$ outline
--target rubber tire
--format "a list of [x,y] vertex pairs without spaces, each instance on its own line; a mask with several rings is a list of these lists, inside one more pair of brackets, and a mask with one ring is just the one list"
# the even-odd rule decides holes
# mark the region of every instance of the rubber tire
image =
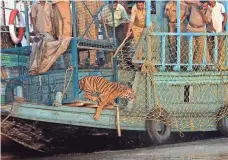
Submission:
[[[228,137],[228,127],[226,125],[225,118],[227,118],[228,120],[228,116],[226,117],[225,117],[220,120],[219,119],[218,125],[220,132],[226,137]],[[227,123],[227,125],[228,125],[228,124]]]
[[156,123],[158,123],[152,120],[146,120],[146,129],[149,136],[153,143],[155,143],[159,144],[163,143],[169,139],[171,132],[171,126],[167,125],[163,125],[166,127],[164,127],[164,131],[161,131],[164,133],[160,134],[158,133],[156,127]]

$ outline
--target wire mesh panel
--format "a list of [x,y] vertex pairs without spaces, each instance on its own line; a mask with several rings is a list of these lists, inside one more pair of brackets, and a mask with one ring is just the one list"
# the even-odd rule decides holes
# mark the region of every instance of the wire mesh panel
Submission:
[[98,37],[99,30],[100,31],[102,31],[104,35],[108,34],[108,32],[112,32],[113,31],[113,27],[108,26],[103,20],[104,17],[110,21],[110,23],[113,23],[112,12],[111,10],[106,10],[104,9],[108,6],[106,4],[105,6],[103,1],[76,1],[76,8],[77,16],[76,14],[77,20],[77,27],[79,40],[78,41],[78,47],[81,49],[91,49],[100,50],[113,51],[114,49],[114,44],[113,37],[109,37],[113,39],[106,39],[108,38]]
[[[21,85],[23,92],[23,96],[26,102],[44,104],[52,105],[55,99],[56,92],[64,92],[63,102],[69,102],[73,100],[73,82],[72,78],[73,72],[72,70],[68,70],[68,67],[71,66],[71,54],[67,51],[61,56],[58,59],[46,73],[38,75],[29,75],[29,56],[25,56],[27,52],[18,52],[18,54],[14,53],[7,54],[3,53],[1,55],[2,66],[6,73],[6,78],[1,77],[2,82],[1,91],[1,104],[7,104],[15,101],[16,93],[16,88]],[[99,66],[95,68],[90,66],[86,66],[84,67],[80,67],[78,73],[78,78],[81,79],[86,76],[93,75],[98,75],[103,76],[112,81],[113,74],[111,70],[103,69],[99,67]],[[79,98],[83,98],[83,93],[79,94]]]
[[[180,37],[181,41],[179,46],[176,37],[162,35],[160,36],[151,34],[155,29],[151,27],[145,29],[137,45],[133,39],[127,41],[120,50],[118,54],[119,81],[133,88],[136,93],[136,101],[132,103],[122,100],[120,102],[123,107],[121,120],[125,122],[135,123],[141,121],[150,120],[161,121],[180,131],[193,130],[209,130],[216,127],[216,122],[228,114],[228,75],[227,68],[225,64],[226,50],[226,40],[224,39],[217,43],[215,35],[213,39],[206,36],[193,36],[189,38],[189,36]],[[178,59],[178,52],[181,54]],[[218,50],[215,48],[219,45]],[[178,64],[180,67],[178,70]],[[214,49],[209,49],[211,47]]]

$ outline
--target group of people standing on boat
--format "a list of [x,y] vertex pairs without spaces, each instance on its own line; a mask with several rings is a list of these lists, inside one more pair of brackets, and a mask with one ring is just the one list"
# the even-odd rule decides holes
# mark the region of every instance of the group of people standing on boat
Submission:
[[[113,27],[115,30],[115,36],[119,45],[122,43],[125,38],[133,36],[135,43],[137,43],[146,25],[146,6],[144,0],[137,0],[134,6],[132,7],[130,16],[127,14],[126,7],[122,6],[121,1],[111,1],[103,7],[98,16],[102,24],[106,25],[108,36],[104,35],[105,40],[106,39],[113,36]],[[180,25],[181,32],[193,32],[200,33],[204,32],[217,33],[224,32],[227,21],[227,17],[224,5],[214,0],[205,1],[191,0],[181,0],[180,5],[180,17],[181,27]],[[44,0],[40,0],[32,5],[31,14],[32,22],[34,30],[34,33],[46,32],[56,37],[60,40],[66,37],[72,37],[72,18],[70,4],[70,0],[54,0],[50,3]],[[90,23],[93,17],[84,15],[89,11],[82,11],[83,7],[85,8],[81,1],[76,1],[78,36],[82,35],[85,31],[86,26]],[[164,14],[168,18],[169,32],[177,32],[177,20],[176,18],[177,2],[169,0],[165,7]],[[193,59],[195,63],[200,64],[202,63],[205,45],[204,40],[204,36],[193,36],[193,52],[194,56]],[[169,36],[170,50],[170,58],[172,63],[176,62],[176,56],[177,44],[175,36]],[[92,12],[90,13],[94,15],[100,7],[104,5],[104,2],[100,1],[86,1],[83,3],[87,4],[87,8]],[[214,35],[207,38],[208,43],[207,44],[208,54],[206,54],[207,63],[210,63],[213,56],[214,40]],[[89,34],[84,34],[83,38],[88,39],[96,40],[98,36],[98,29],[93,23],[89,30]],[[223,43],[225,39],[224,36],[218,36],[218,60],[225,56],[223,52],[221,52]],[[96,65],[96,51],[91,51],[89,61],[90,65]],[[112,53],[105,53],[105,66],[110,66]],[[186,54],[184,53],[186,40],[182,35],[181,37],[181,55]],[[86,57],[79,53],[79,64],[83,65]],[[112,11],[114,15],[114,24],[113,22]]]
[[[125,8],[117,1],[110,2],[103,7],[99,15],[99,20],[102,21],[101,24],[104,24],[107,29],[108,35],[104,35],[105,39],[112,37],[113,39],[113,27],[115,30],[115,35],[118,44],[121,44],[125,37],[130,36],[132,31],[136,42],[138,41],[140,36],[142,32],[145,27],[145,20],[146,14],[145,1],[136,1],[136,4],[132,7],[131,19],[128,15]],[[50,3],[44,0],[40,0],[32,5],[31,13],[31,17],[34,30],[35,34],[44,32],[54,36],[60,40],[66,37],[72,37],[72,20],[71,16],[70,0],[54,0]],[[89,34],[84,34],[86,28],[92,20],[93,17],[89,15],[87,16],[85,15],[90,13],[94,15],[100,7],[104,5],[104,2],[100,1],[86,1],[82,3],[81,1],[76,1],[77,21],[77,28],[78,36],[84,35],[83,36],[84,39],[89,39],[96,40],[98,36],[98,28],[93,23],[89,29]],[[105,54],[105,66],[111,67],[111,59],[113,53],[109,52]],[[96,55],[96,51],[91,50],[90,53],[90,59],[89,61],[90,65],[95,65]],[[85,62],[85,57],[80,52],[79,57],[79,65],[83,65]],[[114,19],[113,21],[112,14],[114,12]],[[126,28],[127,30],[127,35],[125,33]],[[84,7],[86,6],[88,10]]]
[[[225,28],[227,21],[227,16],[225,8],[223,4],[215,0],[204,1],[194,0],[181,0],[180,5],[180,20],[181,24],[180,29],[181,32],[207,33],[218,33],[225,32]],[[133,32],[134,42],[137,43],[143,31],[146,26],[146,10],[145,1],[138,0],[132,8],[131,12],[131,16],[129,19],[123,6],[116,1],[114,1],[114,19],[116,31],[116,35],[119,45],[123,40],[125,36],[130,37]],[[203,36],[193,36],[193,62],[197,64],[202,64],[204,54],[206,49],[206,59],[208,64],[213,63],[212,59],[214,51],[215,43],[215,36],[208,36],[206,46],[204,41],[205,37]],[[177,1],[170,0],[165,6],[164,15],[168,18],[169,32],[177,32],[177,20],[176,15],[177,5]],[[225,63],[225,36],[218,36],[218,58],[219,64]],[[169,52],[171,63],[176,63],[177,55],[177,43],[176,36],[169,36],[170,54]],[[184,36],[181,36],[181,62],[188,62],[186,54],[186,40]],[[123,32],[122,26],[123,22],[126,23],[126,20],[128,24],[126,36]],[[107,24],[111,26],[113,24]],[[139,58],[143,58],[140,55]],[[122,23],[119,22],[122,21]]]
[[[181,32],[186,32],[203,33],[207,32],[212,33],[218,33],[225,32],[225,28],[227,21],[227,16],[224,5],[220,3],[215,0],[203,1],[198,1],[186,0],[180,2],[180,17],[181,27],[180,25]],[[198,64],[202,64],[203,57],[205,45],[204,36],[193,36],[193,53],[194,57],[193,58],[194,62]],[[176,32],[176,1],[169,1],[166,6],[165,10],[165,14],[169,20],[169,28],[170,32]],[[208,36],[207,38],[206,57],[207,63],[212,63],[213,51],[215,43],[214,42],[214,36]],[[224,44],[225,36],[218,36],[218,56],[219,61],[225,61],[224,59],[225,55],[225,51],[222,51]],[[176,38],[173,36],[169,36],[169,41],[171,45],[171,52],[172,60],[176,61]],[[183,36],[181,36],[181,55],[184,56],[186,48],[185,45],[186,45],[185,40]],[[186,27],[185,22],[188,17],[188,22]],[[184,57],[181,59],[184,61]]]

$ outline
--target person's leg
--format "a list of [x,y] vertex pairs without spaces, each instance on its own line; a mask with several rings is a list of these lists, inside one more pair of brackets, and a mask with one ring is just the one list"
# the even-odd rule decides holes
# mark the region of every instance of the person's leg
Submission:
[[[185,36],[180,36],[181,42],[181,63],[187,64],[188,62],[188,45],[186,41]],[[181,32],[186,32],[185,26],[186,25],[182,23],[181,26]]]
[[105,64],[110,65],[111,64],[112,52],[109,52],[105,53]]
[[207,36],[207,44],[208,52],[210,59],[210,64],[212,62],[213,63],[214,62],[213,58],[214,48],[214,36]]
[[[172,63],[176,63],[177,60],[176,55],[177,55],[176,52],[177,45],[176,41],[176,39],[177,41],[176,36],[169,36],[169,53],[170,51],[169,56],[169,62]],[[171,33],[177,32],[176,31],[176,27],[174,25],[170,25],[170,28],[169,29]]]
[[197,52],[198,54],[197,49],[197,41],[196,37],[193,37],[192,48],[193,60],[193,64],[196,64],[197,63],[196,58],[197,60]]
[[81,34],[84,34],[86,27],[86,21],[85,14],[86,10],[84,5],[83,5],[82,1],[76,1],[75,6],[76,4],[76,8],[77,14],[76,13],[77,19],[77,25],[78,35],[79,37],[83,35]]
[[[144,28],[136,27],[138,26],[133,26],[132,29],[132,31],[134,39],[134,43],[137,44],[138,44],[138,43],[143,32]],[[140,59],[138,60],[142,59],[143,55],[143,52],[141,51],[140,50],[137,54],[137,59]]]
[[219,36],[218,39],[218,63],[219,69],[223,70],[227,70],[227,68],[225,64],[226,64],[226,37],[224,36]]
[[[75,5],[77,13],[76,15],[77,19],[77,33],[78,37],[82,36],[84,33],[86,28],[86,24],[85,11],[86,10],[84,5],[83,5],[82,1],[76,1]],[[80,51],[82,52],[78,52],[78,61],[79,67],[83,67],[85,65],[85,61],[87,53],[84,51]]]
[[196,50],[196,56],[195,54],[196,58],[196,62],[197,64],[201,64],[202,65],[204,53],[204,36],[197,36],[196,39],[196,46],[195,44]]
[[[86,16],[87,21],[86,26],[87,28],[87,25],[93,21],[93,17],[89,14],[89,12],[90,11],[94,16],[95,12],[95,11],[96,10],[92,9],[95,5],[95,1],[86,1],[86,4],[89,9],[90,10],[88,11],[85,12],[87,13]],[[91,40],[97,40],[98,32],[97,28],[96,30],[96,25],[94,24],[92,24],[89,29],[88,31],[87,38],[89,38]],[[96,50],[90,50],[89,57],[90,55],[89,60],[89,64],[92,65],[96,65]]]
[[144,29],[136,26],[133,26],[132,29],[132,33],[134,38],[134,42],[137,44],[141,36],[143,30]]
[[116,38],[118,42],[118,46],[119,45],[122,43],[126,36],[124,30],[124,26],[125,25],[121,24],[117,27],[116,28]]
[[53,27],[55,30],[55,35],[53,36],[58,37],[63,34],[63,21],[60,13],[57,6],[55,5],[53,5],[54,15],[54,23]]
[[86,58],[88,55],[87,51],[83,51],[79,52],[80,61],[79,64],[80,66],[84,66],[86,61]]
[[[106,30],[107,36],[105,33],[104,38],[104,39],[109,42],[110,38],[113,38],[113,27],[111,27],[107,25],[104,27]],[[104,53],[105,59],[105,67],[109,67],[111,64],[111,62],[112,52],[108,52],[110,51]]]
[[72,29],[71,16],[70,3],[62,1],[57,3],[56,2],[56,6],[57,6],[62,18],[63,22],[63,34],[62,36],[63,38],[68,37],[72,37]]

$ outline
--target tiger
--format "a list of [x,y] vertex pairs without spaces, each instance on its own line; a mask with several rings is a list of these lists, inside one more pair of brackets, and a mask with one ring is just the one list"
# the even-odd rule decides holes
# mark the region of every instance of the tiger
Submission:
[[[102,77],[98,76],[87,76],[80,80],[79,81],[79,88],[81,91],[85,91],[84,97],[90,100],[95,101],[99,104],[98,105],[96,112],[94,116],[94,119],[97,120],[99,119],[103,109],[107,104],[111,104],[112,106],[115,102],[115,99],[118,97],[126,99],[130,101],[134,101],[136,98],[136,96],[133,90],[127,86],[114,82],[110,82],[110,81]],[[96,93],[98,96],[92,95]]]

